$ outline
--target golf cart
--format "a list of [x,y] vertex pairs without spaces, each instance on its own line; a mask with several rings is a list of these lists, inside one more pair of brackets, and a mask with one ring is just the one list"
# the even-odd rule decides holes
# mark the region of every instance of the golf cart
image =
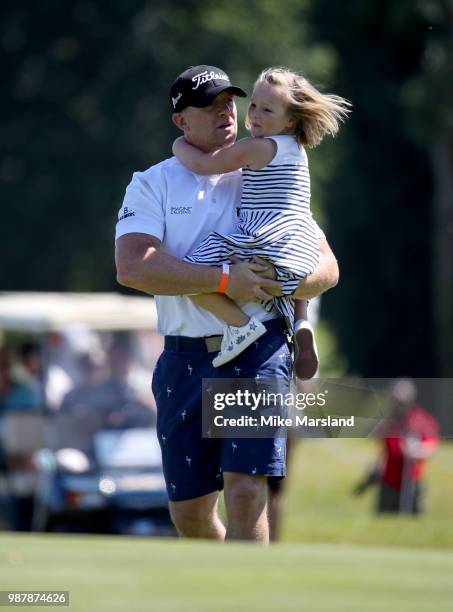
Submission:
[[159,446],[155,428],[155,404],[150,388],[151,374],[162,348],[162,341],[156,332],[156,315],[153,298],[124,296],[118,294],[0,293],[0,528],[27,529],[38,531],[72,531],[158,535],[170,535],[174,533],[169,514]]

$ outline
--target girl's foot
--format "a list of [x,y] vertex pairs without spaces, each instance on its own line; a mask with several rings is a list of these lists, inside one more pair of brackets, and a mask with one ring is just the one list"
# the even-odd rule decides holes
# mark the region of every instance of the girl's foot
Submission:
[[265,326],[258,320],[253,317],[242,327],[228,326],[225,327],[220,351],[217,356],[213,359],[213,363],[214,367],[218,367],[232,360],[236,357],[266,332]]
[[319,361],[316,343],[313,329],[309,322],[305,319],[301,319],[296,322],[294,329],[294,349],[295,353],[294,360],[294,371],[297,378],[304,379],[311,379],[315,374],[319,365]]

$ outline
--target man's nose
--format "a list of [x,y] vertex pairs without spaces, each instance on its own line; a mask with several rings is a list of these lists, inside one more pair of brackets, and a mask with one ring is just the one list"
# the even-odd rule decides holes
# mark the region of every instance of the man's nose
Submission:
[[220,107],[220,114],[225,115],[229,115],[233,114],[234,110],[234,101],[232,100],[228,100],[230,101],[225,101]]

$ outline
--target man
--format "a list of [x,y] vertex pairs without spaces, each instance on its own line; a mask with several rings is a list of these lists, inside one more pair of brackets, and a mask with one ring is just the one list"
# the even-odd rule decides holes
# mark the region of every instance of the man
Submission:
[[0,416],[7,412],[18,411],[26,411],[39,412],[42,408],[39,395],[37,396],[32,387],[27,384],[17,381],[13,375],[12,358],[11,351],[6,345],[0,348]]
[[[15,380],[12,370],[12,355],[9,347],[0,345],[0,481],[5,477],[9,498],[10,519],[13,529],[22,531],[30,529],[33,511],[34,473],[32,458],[30,453],[16,447],[19,440],[6,436],[12,426],[17,433],[19,425],[22,431],[25,425],[26,430],[30,430],[30,421],[27,422],[26,415],[38,414],[42,409],[42,403],[31,387]],[[36,427],[35,422],[31,421],[31,425]],[[16,421],[15,414],[20,419]]]
[[439,444],[439,426],[435,417],[416,402],[417,391],[414,382],[410,379],[399,379],[392,385],[390,397],[392,409],[388,422],[384,424],[381,461],[354,489],[355,495],[361,495],[370,485],[379,484],[376,508],[378,513],[399,513],[422,514],[425,509],[425,489],[423,480],[426,470],[426,462],[435,452]]
[[20,360],[17,366],[17,374],[19,381],[24,383],[32,392],[35,396],[37,405],[44,401],[43,377],[42,354],[41,346],[38,342],[30,341],[25,341],[19,348],[19,356]]
[[393,407],[392,417],[389,422],[387,434],[383,441],[383,461],[382,465],[378,501],[378,512],[394,512],[420,514],[424,511],[424,494],[423,479],[426,469],[426,462],[435,452],[439,443],[439,427],[435,417],[416,402],[417,391],[414,382],[409,379],[400,379],[394,384],[391,391],[391,399]]
[[[158,430],[172,518],[181,536],[192,537],[246,539],[268,542],[269,532],[266,512],[267,494],[267,477],[280,478],[285,475],[285,447],[271,439],[243,440],[214,440],[201,437],[201,378],[254,378],[258,376],[289,379],[291,372],[290,354],[285,337],[283,320],[264,310],[259,301],[281,293],[279,284],[268,276],[273,268],[264,262],[238,262],[222,268],[189,264],[180,260],[194,249],[209,232],[214,230],[226,233],[234,229],[241,195],[241,173],[234,172],[219,176],[200,176],[189,171],[172,157],[141,173],[135,173],[127,189],[117,228],[117,276],[120,283],[156,296],[159,332],[165,335],[165,348],[154,373],[153,384],[158,410]],[[171,87],[172,120],[190,143],[208,153],[230,145],[236,140],[237,118],[234,95],[245,97],[245,91],[232,85],[227,75],[219,68],[204,65],[190,68],[178,77]],[[268,331],[256,346],[252,346],[230,364],[214,369],[211,362],[220,345],[222,322],[190,301],[187,295],[223,291],[233,300],[240,301],[245,311],[263,321]],[[339,276],[336,261],[325,239],[320,238],[321,260],[316,272],[300,284],[296,297],[309,299],[335,285]],[[228,525],[226,530],[217,515],[218,492],[223,487]]]

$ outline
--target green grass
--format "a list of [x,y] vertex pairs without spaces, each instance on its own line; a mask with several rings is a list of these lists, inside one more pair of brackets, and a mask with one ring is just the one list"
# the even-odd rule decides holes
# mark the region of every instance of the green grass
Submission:
[[2,534],[0,538],[0,589],[42,589],[70,590],[70,610],[84,612],[144,611],[175,612],[188,611],[205,612],[258,610],[276,612],[306,610],[312,612],[433,612],[450,611],[453,598],[453,555],[446,551],[427,549],[420,551],[397,548],[356,547],[349,545],[303,544],[281,544],[266,549],[248,544],[220,544],[203,542],[101,537],[48,536]]
[[427,476],[428,490],[428,506],[426,514],[421,517],[402,516],[398,517],[379,517],[374,512],[376,489],[371,489],[361,498],[351,496],[351,490],[366,469],[374,463],[378,454],[378,443],[365,440],[326,439],[302,441],[297,447],[288,481],[288,498],[283,531],[284,540],[294,542],[320,542],[415,547],[453,548],[453,488],[451,484],[453,475],[453,444],[444,442],[437,453],[428,464]]
[[350,496],[351,489],[366,467],[374,461],[377,451],[376,443],[361,440],[304,440],[297,448],[293,462],[284,528],[285,543],[266,548],[244,543],[219,544],[206,542],[107,537],[0,534],[0,590],[70,590],[70,610],[81,612],[187,612],[267,611],[351,612],[443,612],[451,609],[453,598],[453,489],[451,485],[453,470],[453,445],[444,443],[429,465],[429,510],[425,517],[377,518],[373,511],[373,492],[359,499]]

